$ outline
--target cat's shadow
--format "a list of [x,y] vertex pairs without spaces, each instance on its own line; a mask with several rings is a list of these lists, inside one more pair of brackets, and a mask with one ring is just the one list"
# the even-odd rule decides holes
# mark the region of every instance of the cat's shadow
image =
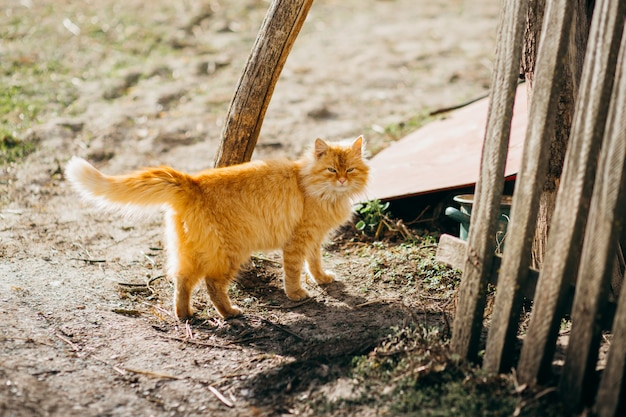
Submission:
[[359,305],[364,303],[368,300],[364,297],[351,294],[347,291],[347,285],[342,281],[335,280],[332,283],[321,286],[318,286],[318,290],[325,295],[350,306],[354,306]]

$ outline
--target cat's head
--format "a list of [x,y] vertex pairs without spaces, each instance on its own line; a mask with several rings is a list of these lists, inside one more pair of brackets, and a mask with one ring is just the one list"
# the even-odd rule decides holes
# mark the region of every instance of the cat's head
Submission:
[[313,152],[313,161],[309,168],[308,188],[320,197],[325,198],[335,198],[341,196],[354,196],[364,191],[367,184],[369,169],[363,157],[364,142],[363,137],[360,136],[350,144],[330,143],[318,138],[315,142]]

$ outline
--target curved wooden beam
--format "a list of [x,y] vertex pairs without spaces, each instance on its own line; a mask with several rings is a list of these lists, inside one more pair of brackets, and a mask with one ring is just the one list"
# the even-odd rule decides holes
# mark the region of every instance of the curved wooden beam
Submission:
[[221,135],[220,144],[215,160],[215,166],[220,167],[245,162],[250,160],[260,132],[263,120],[277,81],[291,49],[314,0],[273,0],[259,32],[231,102],[224,128]]

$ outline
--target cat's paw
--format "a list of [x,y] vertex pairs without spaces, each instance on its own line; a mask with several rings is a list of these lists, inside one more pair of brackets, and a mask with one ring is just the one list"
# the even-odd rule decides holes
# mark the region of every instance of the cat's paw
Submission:
[[180,321],[184,321],[193,317],[193,311],[187,306],[179,307],[181,306],[175,306],[175,314],[176,316]]
[[239,308],[238,307],[233,305],[229,308],[218,312],[226,319],[236,317],[243,315],[243,311]]
[[331,271],[326,270],[323,274],[316,276],[314,276],[315,281],[319,284],[329,284],[333,282],[337,276]]
[[303,289],[301,288],[296,290],[292,290],[288,292],[286,292],[287,297],[291,300],[294,301],[300,301],[305,299],[309,297],[309,294]]

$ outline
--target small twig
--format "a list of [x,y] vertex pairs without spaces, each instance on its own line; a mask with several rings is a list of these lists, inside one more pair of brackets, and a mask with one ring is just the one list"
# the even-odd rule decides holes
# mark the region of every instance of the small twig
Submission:
[[6,209],[1,212],[3,213],[17,215],[22,215],[23,213],[23,211],[22,210],[10,209]]
[[117,309],[112,309],[112,312],[122,315],[128,316],[137,317],[141,316],[141,312],[138,310],[133,309],[129,309],[115,308]]
[[211,392],[223,403],[228,407],[233,409],[234,405],[231,401],[230,401],[213,386],[214,385],[209,385],[208,387]]
[[255,318],[261,321],[266,324],[270,325],[282,331],[295,337],[300,340],[304,340],[304,338],[300,335],[290,330],[284,326],[277,323],[274,323],[269,320],[259,316],[251,316],[249,317]]
[[56,347],[53,344],[38,340],[28,337],[0,337],[0,341],[4,342],[5,341],[13,341],[18,340],[23,341],[29,343],[35,343],[45,345],[51,347]]
[[408,312],[415,323],[417,323],[419,322],[418,318],[416,314],[409,306],[404,303],[404,300],[400,300],[401,306]]
[[152,266],[154,269],[156,266],[156,261],[147,254],[145,252],[141,251],[141,252],[143,255],[149,262]]
[[449,299],[445,298],[438,297],[434,297],[421,294],[418,294],[419,297],[423,299],[440,302],[443,301],[449,301]]
[[188,320],[186,320],[185,325],[185,330],[186,336],[190,339],[194,339],[193,330],[192,332],[191,326]]
[[558,387],[550,387],[545,389],[537,394],[531,399],[523,401],[517,406],[513,413],[513,417],[516,417],[520,415],[523,408],[533,402],[537,401],[544,396],[550,393],[557,391]]
[[[291,309],[299,307],[303,305],[312,301],[314,299],[310,297],[302,301],[291,303],[293,304],[285,305],[273,305],[263,304],[263,307],[271,309]],[[306,276],[308,277],[308,273]]]
[[67,338],[55,332],[52,333],[58,338],[71,346],[74,351],[79,351],[80,349],[78,346]]
[[462,103],[447,107],[441,108],[434,110],[429,113],[429,116],[433,116],[445,113],[462,108],[469,105],[481,100],[489,96],[489,93],[487,93]]
[[438,244],[426,244],[428,245],[423,245],[418,247],[417,249],[424,249],[437,248],[438,246]]
[[261,261],[271,263],[280,266],[282,266],[282,264],[280,261],[276,261],[259,255],[252,255],[251,258],[254,259]]
[[164,335],[158,335],[161,337],[167,339],[174,340],[185,343],[208,347],[226,349],[242,349],[236,345],[225,344],[209,343],[211,342],[200,341],[196,339],[187,339],[174,336]]
[[146,284],[142,283],[134,283],[120,282],[116,282],[117,285],[127,287],[145,287]]
[[167,379],[177,380],[184,379],[179,377],[167,374],[164,374],[150,371],[144,370],[135,369],[126,367],[120,367],[122,368],[117,368],[119,369],[130,372],[156,378]]
[[118,367],[114,365],[113,367],[112,365],[112,369],[117,372],[121,375],[124,376],[126,375],[126,371],[125,370]]
[[157,280],[165,277],[165,275],[158,275],[160,276],[153,277],[148,280],[145,285],[146,285],[147,289],[153,294],[156,292],[151,286],[152,283]]
[[88,263],[104,263],[108,261],[101,259],[95,259],[77,258],[70,258],[70,260],[82,261]]
[[512,370],[512,374],[513,382],[515,388],[515,392],[518,394],[522,393],[529,386],[526,384],[520,384],[518,378],[516,369],[513,366]]
[[354,308],[360,308],[374,304],[381,303],[388,303],[401,302],[401,300],[399,299],[387,299],[383,298],[381,299],[377,299],[368,301],[354,306]]
[[155,311],[158,312],[166,314],[166,315],[175,320],[178,321],[173,315],[171,312],[163,308],[158,305],[153,304],[143,301],[142,300],[142,304],[146,305],[150,307],[151,307],[153,314],[154,314],[158,317],[164,321],[166,321],[165,318],[159,315],[155,314]]
[[423,215],[431,208],[430,205],[427,205],[420,213],[417,217],[410,221],[405,223],[407,225],[411,225],[420,222]]
[[269,336],[267,335],[257,335],[259,336],[254,336],[243,338],[233,340],[228,343],[229,345],[246,343],[257,340],[269,338]]
[[410,348],[406,347],[398,349],[396,349],[392,351],[383,352],[375,351],[374,354],[375,356],[382,357],[394,356],[399,354],[411,352],[419,348],[416,346]]

